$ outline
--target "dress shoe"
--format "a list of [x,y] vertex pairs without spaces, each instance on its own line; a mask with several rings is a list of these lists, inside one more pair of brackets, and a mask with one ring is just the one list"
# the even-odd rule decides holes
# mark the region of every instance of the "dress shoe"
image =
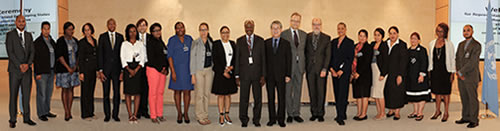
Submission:
[[104,119],[104,122],[109,122],[110,121],[110,117],[108,116],[107,115]]
[[292,123],[293,121],[293,117],[291,117],[289,116],[286,121],[288,122],[286,123]]
[[335,121],[339,124],[337,125],[344,126],[345,124],[344,120],[337,120]]
[[141,115],[145,118],[150,119],[150,115],[148,113],[144,113]]
[[10,122],[9,120],[9,127],[11,128],[15,128],[16,126],[16,122]]
[[114,121],[119,122],[120,122],[120,121],[119,117],[113,117]]
[[278,122],[279,126],[282,127],[286,127],[286,126],[285,122]]
[[424,117],[424,115],[419,115],[421,116],[418,116],[414,119],[417,121],[421,121]]
[[39,119],[42,121],[48,121],[48,119],[46,115],[42,115],[44,116],[40,116]]
[[308,120],[313,121],[314,121],[319,117],[313,116]]
[[242,123],[241,127],[245,128],[249,125],[247,123]]
[[430,119],[433,120],[437,119],[442,113],[440,112],[438,113],[433,115]]
[[305,121],[299,116],[295,116],[297,117],[292,118],[299,123],[301,123]]
[[394,116],[393,119],[394,120],[399,120],[401,118],[399,117]]
[[275,123],[276,125],[276,121],[272,121],[274,120],[270,121],[267,123],[267,126],[271,126],[270,127],[274,125]]
[[395,115],[395,113],[390,114],[388,113],[387,112],[386,117],[391,117]]
[[31,120],[27,120],[29,121],[27,121],[22,122],[31,126],[33,126],[37,124]]
[[252,123],[256,126],[254,127],[261,127],[261,124],[256,122]]
[[319,118],[318,116],[318,122],[324,122],[325,118],[324,120],[324,117],[320,116]]
[[479,124],[478,123],[470,122],[467,126],[467,128],[474,128],[478,126]]
[[53,118],[57,117],[57,115],[49,112],[49,113],[45,115],[46,117]]
[[457,124],[462,124],[469,123],[469,121],[461,119],[454,122]]
[[367,116],[363,116],[365,117],[360,118],[362,117],[356,117],[358,118],[354,120],[360,121],[367,120]]

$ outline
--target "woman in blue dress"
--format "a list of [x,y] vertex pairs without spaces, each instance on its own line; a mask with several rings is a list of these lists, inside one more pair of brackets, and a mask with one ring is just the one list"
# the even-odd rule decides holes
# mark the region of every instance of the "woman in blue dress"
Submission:
[[[177,22],[175,25],[175,29],[176,35],[169,38],[167,46],[168,48],[168,57],[167,57],[169,64],[174,66],[170,66],[171,74],[169,85],[169,89],[174,90],[174,98],[177,111],[178,112],[177,123],[181,124],[183,117],[186,124],[190,122],[188,115],[188,111],[190,103],[191,96],[189,95],[194,88],[191,82],[190,67],[189,67],[191,44],[193,40],[191,36],[185,34],[185,28],[183,22]],[[181,93],[184,101],[184,113],[182,113],[181,106]]]

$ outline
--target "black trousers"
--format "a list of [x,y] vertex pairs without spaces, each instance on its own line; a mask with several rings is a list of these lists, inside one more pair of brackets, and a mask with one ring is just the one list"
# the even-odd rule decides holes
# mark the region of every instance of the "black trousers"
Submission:
[[240,80],[240,95],[239,114],[239,118],[242,123],[247,123],[249,122],[248,111],[249,101],[250,89],[252,89],[253,96],[254,100],[253,115],[253,122],[256,123],[260,123],[261,114],[262,106],[262,89],[259,80]]
[[[283,80],[279,81],[272,79],[268,79],[266,84],[268,98],[268,102],[269,118],[270,122],[278,120],[276,121],[280,122],[284,122],[285,118],[286,104],[285,96],[286,90],[285,91],[286,86],[285,79],[284,77]],[[278,108],[276,112],[275,103],[275,99],[276,91],[277,89],[278,103]]]
[[84,80],[82,81],[80,89],[81,89],[80,103],[81,111],[81,116],[82,118],[86,118],[90,117],[95,116],[94,111],[94,96],[96,80],[96,69],[85,72],[83,72],[84,76]]
[[306,75],[310,100],[310,109],[312,116],[316,116],[323,117],[325,114],[325,108],[324,103],[325,105],[326,87],[326,81],[328,74],[324,77],[320,77],[320,72],[322,71],[314,71],[312,72],[307,72]]
[[120,71],[116,71],[116,72],[106,75],[105,73],[105,75],[107,79],[103,82],[103,101],[104,113],[106,118],[109,118],[111,113],[109,112],[111,111],[110,106],[110,93],[111,83],[113,83],[113,106],[112,117],[114,118],[118,118],[120,104],[121,100],[120,93],[120,82],[119,78],[120,74]]
[[9,72],[9,112],[10,118],[9,122],[17,122],[17,109],[18,97],[19,89],[21,89],[22,97],[23,113],[23,117],[24,121],[26,121],[30,120],[30,102],[32,83],[32,73],[31,69],[27,69],[29,70],[24,73],[18,72],[12,71],[14,72]]
[[142,71],[143,75],[142,76],[143,81],[142,83],[143,87],[140,96],[140,103],[138,111],[138,116],[149,114],[148,107],[149,91],[149,87],[146,72],[146,68],[143,68],[144,71]]
[[336,120],[345,120],[347,119],[346,114],[346,110],[348,103],[349,83],[349,79],[351,74],[347,73],[344,73],[340,78],[334,77],[333,78],[334,93],[336,105],[336,109],[337,115]]

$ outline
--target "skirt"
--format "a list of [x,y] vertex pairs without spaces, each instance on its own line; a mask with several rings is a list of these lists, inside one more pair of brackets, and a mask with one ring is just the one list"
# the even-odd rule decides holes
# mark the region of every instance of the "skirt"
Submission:
[[68,73],[57,73],[56,76],[56,86],[64,88],[68,88],[80,85],[79,74],[78,72],[73,72],[72,74]]
[[387,77],[383,77],[385,78],[381,81],[379,81],[380,73],[380,71],[376,63],[372,63],[371,65],[372,69],[372,82],[371,97],[376,98],[384,98],[384,89],[385,83],[387,79]]
[[142,68],[138,70],[138,71],[135,75],[135,76],[130,77],[130,73],[126,70],[123,71],[123,84],[124,86],[123,93],[129,95],[137,95],[141,94],[144,80],[143,79],[143,68]]

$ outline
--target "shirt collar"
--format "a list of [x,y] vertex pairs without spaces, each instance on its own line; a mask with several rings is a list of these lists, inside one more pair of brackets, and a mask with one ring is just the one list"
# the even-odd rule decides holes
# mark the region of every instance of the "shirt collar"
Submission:
[[272,39],[274,44],[274,41],[276,41],[276,39],[278,44],[280,40],[280,37],[276,38],[273,37]]
[[114,32],[108,31],[108,34],[113,35],[116,33]]
[[18,34],[23,33],[23,36],[25,31],[25,30],[22,31],[17,28],[16,29]]
[[250,39],[254,38],[254,34],[249,35],[251,36],[245,35],[248,40],[250,36]]
[[[399,44],[399,37],[395,42],[393,46]],[[387,40],[387,42],[389,45],[390,47],[391,40],[389,40],[391,39]]]

